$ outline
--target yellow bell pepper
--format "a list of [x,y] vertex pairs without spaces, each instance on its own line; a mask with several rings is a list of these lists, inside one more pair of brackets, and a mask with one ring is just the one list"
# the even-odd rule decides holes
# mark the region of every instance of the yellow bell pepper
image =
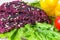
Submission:
[[52,17],[60,16],[60,0],[40,0],[40,5],[42,9],[46,12],[48,16],[54,16]]

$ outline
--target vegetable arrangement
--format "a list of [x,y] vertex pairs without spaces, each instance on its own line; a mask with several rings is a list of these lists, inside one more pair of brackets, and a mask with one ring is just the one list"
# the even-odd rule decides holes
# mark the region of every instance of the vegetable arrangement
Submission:
[[[30,16],[32,19],[33,20],[32,22],[35,24],[32,24],[31,22],[28,21],[29,22],[23,25],[24,27],[18,27],[18,26],[15,26],[15,28],[13,28],[13,30],[12,29],[10,29],[10,32],[7,31],[7,32],[2,32],[3,34],[0,34],[0,38],[5,38],[9,40],[60,40],[60,33],[59,33],[59,30],[60,30],[60,22],[59,21],[60,20],[60,17],[58,17],[56,18],[54,23],[52,26],[51,24],[47,24],[50,23],[49,17],[45,14],[45,12],[42,11],[43,12],[39,11],[39,13],[41,13],[42,15],[39,16],[33,16],[33,17],[36,17],[36,18],[41,16],[42,18],[39,18],[39,20],[41,19],[42,20],[43,17],[43,20],[45,20],[45,21],[43,21],[44,23],[40,23],[41,21],[35,20],[35,19],[33,20],[33,18]],[[36,14],[36,12],[38,13],[38,11],[36,11],[37,8],[35,8],[36,7],[40,8],[39,1],[36,2],[33,2],[33,3],[27,3],[30,4],[31,6],[28,5],[26,6],[27,8],[25,9],[25,10],[24,9],[19,11],[20,13],[22,10],[24,13],[20,14],[23,15],[25,17],[26,15],[24,15],[24,13],[27,13],[26,9],[28,9],[28,6],[32,8],[31,6],[34,6],[34,11],[36,11],[35,14],[33,12],[31,9],[30,12],[32,11],[32,14],[34,14],[34,15],[39,15],[39,14]],[[3,11],[6,12],[6,10],[7,10],[7,13],[11,11],[7,10],[8,8],[6,7],[6,10],[4,10],[5,7],[4,7],[4,5],[8,5],[8,3],[7,4],[3,4],[1,7],[3,7],[2,9],[0,9],[1,12]],[[12,13],[16,13],[18,11],[14,9],[14,11],[12,11]],[[25,5],[23,1],[24,7]],[[14,20],[16,23],[17,21]],[[17,5],[17,2],[16,3],[14,2]],[[45,19],[48,19],[47,21]],[[1,29],[2,31],[5,31]],[[46,18],[45,16],[47,16]],[[2,22],[4,22],[3,20]],[[34,20],[35,22],[33,22]],[[12,6],[13,4],[11,5]],[[21,6],[22,7],[21,5],[19,7]],[[2,9],[4,9],[2,10]],[[7,16],[5,15],[5,16]],[[45,19],[44,18],[45,17]],[[25,18],[25,19],[27,19]],[[25,22],[27,22],[25,21]],[[6,23],[8,23],[6,22]],[[55,24],[55,26],[54,25]],[[3,27],[3,28],[5,28]],[[7,28],[7,29],[9,29]],[[58,28],[56,29],[56,28]],[[57,29],[59,29],[57,30]],[[41,2],[41,1],[40,1]],[[12,3],[12,2],[11,2]],[[52,5],[53,5],[53,4]],[[11,8],[12,8],[12,7]],[[11,10],[12,10],[12,9]],[[40,10],[40,9],[39,9]],[[26,11],[26,12],[25,11]],[[11,15],[11,14],[10,14]],[[13,15],[14,16],[14,15]],[[44,16],[45,15],[45,16]],[[28,16],[29,17],[29,16]],[[11,18],[10,19],[11,19]],[[23,18],[22,18],[23,19]],[[30,19],[30,18],[29,18]],[[49,20],[49,21],[48,21]],[[1,21],[0,21],[1,22]],[[18,21],[19,22],[19,21]],[[11,22],[10,22],[11,23]],[[46,23],[47,22],[47,23]],[[0,23],[1,24],[1,23]],[[10,27],[10,26],[9,26]],[[18,28],[17,27],[18,27]],[[1,32],[0,32],[1,33]]]

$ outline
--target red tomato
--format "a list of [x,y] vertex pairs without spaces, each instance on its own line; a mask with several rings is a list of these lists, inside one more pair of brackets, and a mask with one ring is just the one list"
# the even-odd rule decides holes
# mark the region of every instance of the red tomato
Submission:
[[57,18],[56,16],[55,22],[55,26],[60,32],[60,16],[58,16]]

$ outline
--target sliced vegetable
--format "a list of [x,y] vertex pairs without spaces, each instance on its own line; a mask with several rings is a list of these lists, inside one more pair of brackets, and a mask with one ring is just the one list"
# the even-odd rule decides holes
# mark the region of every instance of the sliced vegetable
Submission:
[[[35,24],[36,21],[41,22],[51,23],[51,21],[48,16],[47,16],[43,10],[38,8],[27,5],[25,2],[19,1],[12,1],[14,2],[3,3],[0,7],[0,20],[1,18],[0,23],[0,33],[3,33],[8,32],[16,28],[18,28],[22,27],[26,24]],[[4,7],[4,5],[5,5],[5,6]],[[16,11],[16,9],[17,9],[17,10]]]

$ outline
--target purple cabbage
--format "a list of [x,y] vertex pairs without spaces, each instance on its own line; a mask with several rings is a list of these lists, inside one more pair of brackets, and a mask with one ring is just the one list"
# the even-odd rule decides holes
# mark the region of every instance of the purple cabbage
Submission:
[[5,3],[0,6],[0,33],[3,33],[8,32],[16,28],[18,28],[22,27],[26,24],[30,24],[34,25],[36,21],[37,22],[42,22],[51,23],[51,21],[44,11],[41,9],[34,7],[31,6],[26,4],[25,2],[15,1],[11,2]]

